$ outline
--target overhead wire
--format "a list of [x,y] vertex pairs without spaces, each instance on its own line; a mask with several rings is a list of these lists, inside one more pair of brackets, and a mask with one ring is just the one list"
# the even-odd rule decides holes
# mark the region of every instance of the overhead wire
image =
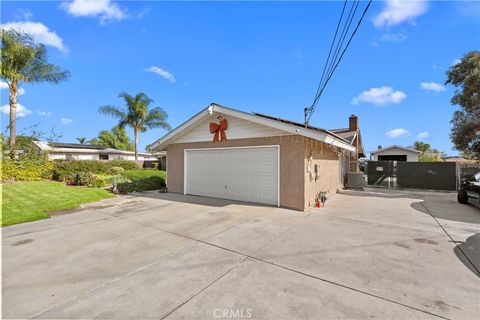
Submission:
[[[325,67],[322,73],[321,81],[318,88],[313,102],[311,106],[306,111],[306,126],[311,118],[315,110],[317,104],[325,89],[327,85],[341,61],[344,55],[351,43],[353,38],[357,32],[373,0],[369,0],[369,1],[364,10],[358,21],[356,26],[343,50],[341,50],[343,44],[349,29],[354,17],[360,1],[354,1],[350,10],[350,13],[352,13],[352,9],[354,10],[352,15],[349,14],[350,20],[347,16],[347,20],[345,21],[344,28],[345,33],[339,37],[343,40],[339,40],[338,44],[334,52],[334,56],[330,62],[327,72],[325,76]],[[340,23],[342,19],[345,6],[347,1],[345,1],[341,16],[339,22]],[[326,63],[327,65],[331,54],[331,48]],[[336,35],[338,32],[338,28],[339,24],[337,24]],[[333,44],[336,38],[335,34],[334,39]],[[338,57],[338,53],[342,52]]]

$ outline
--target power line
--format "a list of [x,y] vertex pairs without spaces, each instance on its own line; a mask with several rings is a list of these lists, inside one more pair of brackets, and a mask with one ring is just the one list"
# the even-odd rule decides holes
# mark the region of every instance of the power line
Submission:
[[[324,80],[326,81],[332,70],[337,60],[339,54],[349,30],[357,9],[359,1],[353,1],[348,15],[343,26],[342,32],[335,48],[333,57],[330,61],[326,61],[329,62],[325,79],[322,79],[312,104],[314,109],[319,98],[319,93],[324,84]],[[356,2],[356,7],[355,5]]]
[[318,94],[321,88],[322,83],[323,83],[325,72],[327,70],[327,66],[331,55],[338,32],[343,16],[348,0],[345,0],[344,3],[340,17],[338,21],[334,37],[331,44],[327,59],[324,66],[320,82],[319,83],[317,90],[316,95]]
[[[307,109],[305,109],[305,124],[307,125],[315,110],[317,104],[327,85],[341,61],[352,40],[359,28],[363,19],[367,12],[373,0],[369,0],[369,1],[364,10],[359,20],[348,41],[340,55],[337,61],[336,57],[338,56],[338,50],[337,55],[334,54],[334,58],[331,63],[329,70],[331,72],[327,72],[327,77],[323,84],[320,90],[317,89],[317,93],[311,106]],[[352,21],[355,14],[353,14],[348,25],[346,33],[342,40],[344,40],[350,26],[351,21]],[[341,41],[341,45],[338,47],[341,48],[344,41]],[[358,6],[358,1],[356,6],[355,11]],[[343,15],[343,9],[342,11],[342,17]],[[347,25],[347,21],[344,27]],[[351,7],[353,8],[354,3]],[[333,65],[333,68],[330,67]],[[328,58],[327,61],[328,64]],[[323,81],[323,75],[322,78]]]

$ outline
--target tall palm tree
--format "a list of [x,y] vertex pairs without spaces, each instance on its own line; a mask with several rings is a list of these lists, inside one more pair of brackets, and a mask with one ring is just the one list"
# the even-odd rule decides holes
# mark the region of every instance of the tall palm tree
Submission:
[[87,142],[87,138],[85,137],[77,137],[76,140],[81,144],[85,144]]
[[47,82],[53,84],[57,84],[69,78],[70,74],[69,72],[53,64],[48,63],[47,51],[44,44],[36,44],[29,35],[15,30],[1,30],[1,43],[0,54],[1,58],[0,67],[0,77],[8,83],[9,91],[9,108],[10,114],[9,124],[10,136],[10,146],[12,151],[14,151],[16,134],[16,121],[17,99],[18,91],[20,83],[32,83]]
[[121,92],[118,97],[125,99],[125,108],[109,105],[103,106],[99,108],[99,113],[112,116],[119,119],[118,127],[122,128],[129,126],[133,128],[134,134],[135,158],[138,161],[138,136],[140,132],[144,132],[148,129],[157,128],[162,128],[167,130],[171,130],[171,128],[167,121],[167,113],[158,107],[152,108],[150,111],[148,106],[154,102],[145,93],[139,93],[134,96],[132,96],[125,92]]

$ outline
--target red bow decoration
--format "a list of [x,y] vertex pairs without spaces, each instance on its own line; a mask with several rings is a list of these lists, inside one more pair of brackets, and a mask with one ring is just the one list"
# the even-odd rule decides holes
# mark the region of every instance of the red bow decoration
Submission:
[[228,125],[227,121],[228,120],[219,118],[220,120],[219,124],[215,123],[210,123],[210,133],[214,133],[213,142],[218,141],[226,141],[227,139],[225,132],[226,129],[227,131]]

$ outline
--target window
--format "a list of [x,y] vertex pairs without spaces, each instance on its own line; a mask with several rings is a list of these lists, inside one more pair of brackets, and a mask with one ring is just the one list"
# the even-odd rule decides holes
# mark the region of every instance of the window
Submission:
[[108,154],[100,154],[99,156],[99,160],[109,160],[109,158]]

